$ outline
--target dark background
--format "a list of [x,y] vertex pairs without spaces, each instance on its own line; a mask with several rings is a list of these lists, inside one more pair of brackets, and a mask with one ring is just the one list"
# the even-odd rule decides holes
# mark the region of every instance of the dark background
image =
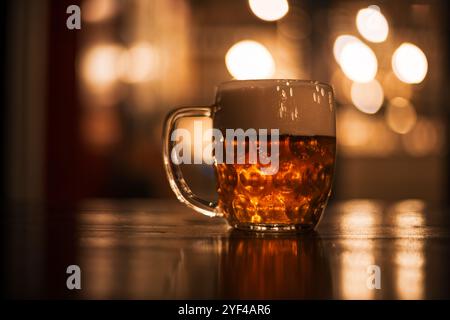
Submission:
[[[235,41],[250,38],[260,41],[275,52],[282,51],[287,57],[280,64],[275,54],[276,65],[287,69],[274,75],[321,80],[336,86],[342,85],[332,77],[339,69],[331,53],[336,35],[347,33],[359,36],[354,24],[354,13],[370,4],[378,4],[387,17],[390,28],[387,44],[368,44],[374,49],[379,61],[379,77],[389,71],[391,51],[403,41],[410,41],[421,47],[427,56],[429,67],[427,76],[421,84],[411,86],[411,101],[419,117],[427,117],[436,128],[437,146],[419,154],[410,154],[398,142],[390,152],[372,150],[371,146],[402,138],[391,131],[385,138],[369,130],[369,140],[352,149],[340,143],[334,195],[334,199],[377,198],[389,200],[420,198],[435,203],[449,203],[448,142],[448,4],[444,1],[379,1],[375,3],[360,1],[290,1],[290,12],[280,22],[266,22],[254,17],[246,1],[102,1],[117,4],[114,13],[98,21],[82,21],[82,30],[68,30],[65,26],[67,5],[78,4],[82,9],[82,18],[88,11],[101,12],[101,7],[90,9],[79,1],[28,1],[22,0],[2,3],[2,41],[3,109],[3,186],[7,200],[14,202],[37,202],[58,205],[75,204],[84,199],[102,197],[161,198],[172,197],[162,169],[160,135],[164,114],[177,105],[208,105],[213,102],[215,85],[232,78],[226,69],[224,58],[226,51]],[[127,47],[143,41],[160,47],[158,64],[163,67],[154,72],[150,80],[133,83],[119,80],[108,88],[91,88],[83,77],[82,64],[85,51],[99,44]],[[338,143],[340,127],[348,131],[348,124],[363,119],[362,127],[382,120],[388,101],[386,96],[382,108],[374,116],[367,116],[357,110],[345,99],[338,100],[340,110],[350,110],[348,118],[338,116]],[[211,196],[212,174],[204,168],[187,168],[192,171],[194,189]],[[283,36],[286,26],[299,32],[287,37]]]
[[[101,197],[150,198],[172,197],[164,176],[160,156],[160,130],[164,115],[177,104],[209,104],[213,101],[215,84],[231,79],[223,60],[227,49],[238,39],[273,37],[285,22],[305,31],[298,40],[284,39],[286,51],[293,57],[290,62],[291,74],[299,78],[310,78],[333,83],[332,73],[338,68],[330,53],[335,34],[348,33],[356,35],[352,13],[370,3],[361,1],[291,1],[291,10],[282,22],[268,23],[256,18],[243,1],[173,1],[158,7],[158,1],[117,1],[119,9],[104,21],[91,22],[83,20],[81,30],[70,31],[65,26],[67,5],[81,4],[83,17],[85,10],[81,1],[21,1],[2,3],[2,101],[4,152],[2,165],[4,176],[2,187],[7,201],[23,203],[37,202],[55,205],[75,204],[84,199]],[[388,154],[367,153],[363,144],[356,152],[348,152],[342,145],[339,154],[334,195],[335,199],[349,199],[355,197],[388,199],[421,198],[436,203],[449,203],[448,138],[448,17],[448,4],[444,1],[382,1],[377,3],[386,14],[391,29],[388,40],[396,44],[403,40],[416,42],[428,56],[429,72],[422,84],[411,85],[413,94],[411,100],[420,115],[430,117],[439,128],[439,147],[419,156],[412,156],[400,148]],[[80,74],[80,61],[86,48],[107,42],[127,47],[136,38],[153,39],[152,28],[162,35],[154,43],[159,43],[177,34],[168,26],[182,18],[183,24],[179,28],[186,43],[176,41],[176,45],[185,46],[183,55],[171,50],[159,59],[170,61],[182,59],[179,63],[185,70],[169,66],[152,80],[139,84],[120,83],[102,93],[90,92]],[[200,191],[212,195],[208,187],[202,188],[205,180],[211,180],[211,172],[205,169],[189,168],[192,172],[201,171],[193,183]],[[132,24],[140,4],[152,18],[158,8],[162,10],[159,25],[148,19]],[[176,81],[176,90],[157,93],[168,81]],[[113,101],[102,102],[115,91],[123,92]],[[421,21],[412,11],[417,7],[426,13]],[[382,108],[370,121],[380,118],[387,103],[387,97]],[[295,17],[293,8],[300,8],[302,15]],[[352,106],[341,102],[342,111]],[[381,55],[388,54],[382,47]]]

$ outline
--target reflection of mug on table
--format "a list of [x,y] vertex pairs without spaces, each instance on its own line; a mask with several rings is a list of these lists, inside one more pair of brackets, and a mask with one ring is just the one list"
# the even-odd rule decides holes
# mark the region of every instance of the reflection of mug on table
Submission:
[[[240,229],[277,232],[311,230],[317,225],[329,198],[334,168],[335,154],[335,113],[333,92],[330,86],[318,82],[294,80],[249,80],[227,82],[219,86],[215,104],[210,107],[188,107],[177,109],[167,117],[164,132],[164,160],[170,184],[178,199],[197,211],[210,216],[224,216],[232,226]],[[199,198],[193,194],[183,177],[179,164],[184,156],[179,147],[184,145],[173,137],[177,121],[184,117],[212,117],[214,129],[210,131],[212,143],[211,147],[217,179],[218,203],[213,203]]]
[[223,245],[220,265],[219,288],[221,298],[234,299],[320,299],[332,298],[332,291],[331,270],[325,254],[320,237],[315,233],[301,237],[268,234],[262,237],[250,234],[246,235],[235,229]]

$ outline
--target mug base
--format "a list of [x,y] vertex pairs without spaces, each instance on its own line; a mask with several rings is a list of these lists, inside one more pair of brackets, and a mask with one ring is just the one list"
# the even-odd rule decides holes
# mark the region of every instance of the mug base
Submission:
[[290,225],[284,224],[262,224],[240,223],[236,223],[231,225],[233,227],[240,230],[256,232],[279,233],[305,233],[313,231],[315,229],[315,225],[307,224],[288,224]]

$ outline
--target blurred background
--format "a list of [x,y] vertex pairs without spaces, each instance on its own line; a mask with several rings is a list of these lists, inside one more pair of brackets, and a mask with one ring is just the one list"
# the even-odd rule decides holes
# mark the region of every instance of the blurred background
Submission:
[[[216,84],[232,79],[279,78],[313,79],[333,84],[338,104],[337,127],[338,155],[333,199],[343,200],[355,198],[381,199],[388,201],[417,198],[436,204],[449,203],[449,63],[449,4],[442,0],[387,1],[237,0],[18,0],[2,2],[1,31],[3,92],[2,96],[4,193],[9,201],[22,203],[75,204],[85,199],[98,198],[175,198],[170,190],[163,170],[161,152],[161,134],[164,117],[174,107],[184,105],[212,105]],[[211,169],[204,166],[189,166],[187,170],[196,192],[214,197],[214,179]],[[68,30],[66,8],[77,4],[81,9],[81,30]]]

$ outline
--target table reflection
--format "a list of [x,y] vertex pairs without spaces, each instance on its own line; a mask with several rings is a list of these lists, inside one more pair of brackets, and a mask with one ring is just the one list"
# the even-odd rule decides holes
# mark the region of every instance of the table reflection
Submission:
[[392,212],[396,235],[400,238],[395,240],[395,259],[394,263],[395,267],[395,278],[396,280],[395,287],[398,299],[424,299],[425,274],[424,270],[425,266],[424,247],[423,230],[426,221],[424,211],[425,205],[422,201],[413,199],[399,202],[393,205]]
[[238,231],[232,231],[229,236],[223,242],[220,266],[220,295],[225,298],[250,299],[282,299],[327,298],[331,297],[332,287],[330,267],[323,249],[322,241],[317,233],[303,236],[259,235],[246,234]]
[[129,214],[124,218],[85,216],[88,221],[107,221],[124,224],[130,228],[129,232],[117,232],[111,228],[94,228],[81,237],[81,262],[86,284],[83,290],[83,297],[96,298],[162,298],[175,299],[198,298],[279,299],[332,298],[331,273],[321,239],[317,233],[301,236],[250,234],[232,230],[219,235],[203,239],[167,239],[163,236],[159,238],[139,233],[143,226],[132,223],[135,219],[142,220],[142,214]]
[[[252,234],[229,229],[221,219],[210,219],[164,204],[154,204],[143,211],[138,205],[126,210],[109,204],[106,210],[94,209],[73,212],[74,219],[54,219],[43,225],[42,230],[48,233],[47,238],[37,237],[41,233],[29,232],[29,225],[37,226],[33,220],[18,220],[14,241],[10,241],[9,252],[25,252],[25,255],[15,254],[10,256],[9,264],[27,270],[31,268],[42,270],[43,278],[32,287],[22,286],[23,278],[13,276],[8,282],[8,292],[18,297],[40,296],[97,299],[205,299],[220,298],[243,299],[421,299],[449,297],[448,280],[449,255],[448,228],[444,212],[432,210],[419,200],[410,199],[390,204],[368,200],[358,200],[342,202],[329,207],[316,233],[297,235]],[[78,264],[82,271],[82,291],[68,292],[65,286],[65,268],[70,264]],[[381,271],[381,289],[372,289],[367,284],[370,275],[368,269],[371,265],[379,266]],[[26,250],[31,243],[41,245],[43,249],[35,252],[35,259],[31,261]]]
[[421,299],[425,298],[424,295],[425,276],[424,271],[425,264],[424,253],[424,245],[422,240],[415,240],[401,239],[396,241],[395,270],[396,268],[395,276],[396,282],[395,287],[398,299]]
[[[343,202],[338,206],[331,223],[337,225],[337,233],[341,236],[333,245],[332,250],[338,253],[337,258],[331,263],[338,266],[338,271],[332,273],[333,277],[338,289],[334,292],[337,297],[345,299],[424,299],[427,281],[426,276],[426,267],[427,261],[425,254],[426,247],[431,228],[427,223],[426,207],[423,201],[416,199],[408,199],[388,205],[378,201],[366,200],[355,200]],[[381,290],[376,290],[367,285],[371,265],[379,266],[381,271]],[[433,244],[436,250],[444,250],[441,245]],[[434,255],[427,260],[434,261],[438,260],[438,256]]]
[[381,213],[381,207],[379,203],[367,200],[354,200],[345,202],[341,205],[340,210],[341,216],[338,224],[341,231],[353,236],[352,238],[342,239],[341,244],[343,251],[340,257],[340,290],[339,295],[344,299],[374,299],[376,291],[368,289],[367,283],[368,275],[367,268],[372,265],[376,265],[376,259],[373,239],[366,236],[373,232],[373,228],[380,223]]

